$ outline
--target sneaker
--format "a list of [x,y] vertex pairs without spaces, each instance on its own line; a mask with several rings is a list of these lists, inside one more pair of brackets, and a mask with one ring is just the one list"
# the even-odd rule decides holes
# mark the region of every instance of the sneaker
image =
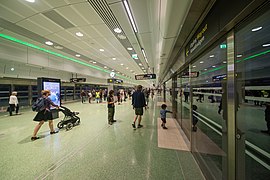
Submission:
[[55,134],[59,132],[60,131],[52,131],[54,132],[50,132],[50,134]]
[[169,129],[165,126],[163,126],[163,129]]
[[38,137],[31,137],[31,140],[34,141],[40,138]]
[[135,130],[136,128],[135,123],[133,123],[132,126]]
[[142,128],[144,126],[139,124],[137,127],[138,128]]

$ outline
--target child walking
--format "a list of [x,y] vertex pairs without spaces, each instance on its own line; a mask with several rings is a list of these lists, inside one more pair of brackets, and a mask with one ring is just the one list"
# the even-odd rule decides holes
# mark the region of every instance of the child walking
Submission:
[[165,124],[166,124],[166,113],[173,113],[170,111],[166,110],[167,106],[166,104],[162,104],[160,112],[162,122],[161,127],[164,129],[168,129]]

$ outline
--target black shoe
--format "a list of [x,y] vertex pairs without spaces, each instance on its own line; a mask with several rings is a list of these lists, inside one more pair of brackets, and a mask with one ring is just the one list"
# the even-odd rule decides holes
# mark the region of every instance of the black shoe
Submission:
[[55,134],[59,132],[60,131],[52,131],[54,132],[50,132],[50,134]]
[[112,125],[114,123],[112,122],[108,122],[109,125]]
[[112,122],[117,122],[117,120],[112,120]]
[[161,128],[162,127],[165,125],[161,124]]
[[132,126],[135,130],[136,128],[135,123],[133,123]]
[[262,133],[268,133],[269,135],[270,131],[266,130],[261,130]]
[[31,140],[34,141],[40,138],[38,137],[31,137]]
[[137,127],[138,128],[142,128],[144,126],[139,124]]
[[163,126],[163,129],[169,129],[165,126]]

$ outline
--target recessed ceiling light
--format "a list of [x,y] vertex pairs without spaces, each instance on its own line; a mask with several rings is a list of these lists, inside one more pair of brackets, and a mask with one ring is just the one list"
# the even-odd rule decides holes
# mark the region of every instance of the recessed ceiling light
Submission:
[[107,67],[108,66],[104,66],[105,70]]
[[115,28],[114,31],[117,33],[121,33],[123,31],[119,28]]
[[119,71],[116,73],[121,73]]
[[80,54],[76,54],[76,57],[80,57],[81,55]]
[[128,47],[127,50],[131,50],[130,51],[134,49],[130,47]]
[[130,70],[130,72],[133,72],[133,70]]
[[45,44],[50,45],[50,46],[54,44],[50,41],[46,41]]
[[211,58],[212,58],[215,56],[213,55],[208,56]]
[[144,69],[144,67],[141,68]]
[[80,32],[76,32],[75,34],[80,37],[82,37],[84,35]]
[[261,25],[260,27],[253,28],[252,31],[253,32],[254,32],[258,31],[262,29]]
[[205,62],[204,61],[200,61],[201,64]]
[[95,60],[93,63],[96,64]]
[[238,54],[237,57],[238,58],[242,57],[242,55],[240,54]]
[[139,62],[139,66],[142,66],[141,62],[140,64]]
[[33,3],[36,1],[34,0],[25,0],[25,1]]
[[113,73],[115,70],[112,70]]
[[208,83],[210,81],[205,81]]
[[126,69],[129,69],[127,66]]
[[61,46],[54,46],[55,49],[63,49],[63,47]]
[[120,64],[122,66],[125,64],[122,64],[124,63]]
[[266,47],[270,46],[270,42],[269,44],[264,44],[261,46]]
[[222,62],[225,64],[228,62],[224,61]]
[[208,69],[205,68],[204,70],[206,71]]
[[11,70],[12,71],[14,71],[16,69],[12,67]]
[[126,36],[122,35],[123,34],[118,34],[117,36],[118,38],[124,40],[122,39],[126,39]]
[[102,49],[99,49],[99,51],[104,52],[106,50]]
[[213,65],[212,68],[213,66],[213,68],[217,66]]
[[112,60],[116,60],[115,56],[113,59],[112,57]]
[[194,68],[197,66],[194,66],[196,65],[192,66]]

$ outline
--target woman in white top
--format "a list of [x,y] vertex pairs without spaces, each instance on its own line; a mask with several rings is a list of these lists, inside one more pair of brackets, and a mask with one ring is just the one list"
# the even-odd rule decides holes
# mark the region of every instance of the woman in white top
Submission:
[[20,114],[18,113],[19,109],[19,106],[17,96],[16,98],[17,92],[13,91],[9,99],[9,107],[10,105],[9,110],[10,116],[12,116],[12,110],[13,112],[16,108],[16,115]]

